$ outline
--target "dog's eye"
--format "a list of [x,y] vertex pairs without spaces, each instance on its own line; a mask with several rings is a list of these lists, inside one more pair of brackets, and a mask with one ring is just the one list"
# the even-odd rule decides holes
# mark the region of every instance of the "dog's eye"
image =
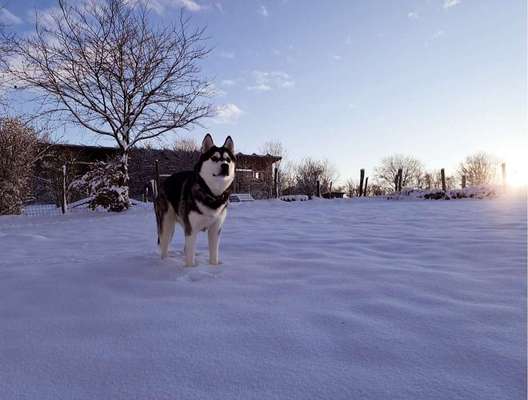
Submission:
[[231,159],[228,157],[227,156],[224,160],[229,163],[231,162]]
[[211,160],[214,162],[217,162],[221,160],[217,157],[215,156],[213,156],[212,158],[211,156]]

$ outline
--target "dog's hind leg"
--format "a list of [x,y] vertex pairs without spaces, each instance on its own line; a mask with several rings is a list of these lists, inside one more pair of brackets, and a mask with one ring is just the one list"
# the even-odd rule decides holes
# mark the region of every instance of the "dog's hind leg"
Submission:
[[173,236],[175,228],[176,220],[176,215],[171,205],[169,205],[167,212],[162,217],[160,227],[159,242],[161,254],[162,259],[166,258],[168,254],[168,248]]

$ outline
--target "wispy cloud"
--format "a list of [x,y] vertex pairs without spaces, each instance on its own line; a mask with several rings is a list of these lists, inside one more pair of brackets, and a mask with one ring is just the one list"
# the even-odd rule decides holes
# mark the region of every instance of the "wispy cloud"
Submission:
[[223,124],[231,124],[237,121],[241,116],[243,112],[238,106],[232,103],[228,103],[223,105],[217,106],[215,110],[215,117],[214,119],[216,123]]
[[233,59],[235,58],[235,54],[234,52],[226,51],[222,51],[224,50],[220,51],[219,50],[218,54],[220,57],[228,59]]
[[211,96],[214,96],[223,97],[227,95],[227,92],[219,87],[213,83],[211,83],[208,89],[209,89],[207,94]]
[[236,81],[231,79],[225,79],[221,81],[221,85],[224,86],[228,87],[233,86],[236,84]]
[[431,39],[434,40],[438,39],[444,36],[445,35],[445,31],[443,30],[439,30],[437,31],[432,35]]
[[332,59],[336,61],[340,61],[342,60],[342,56],[338,55],[332,55]]
[[267,6],[261,5],[258,9],[258,13],[262,16],[267,17],[269,16],[269,13],[266,7]]
[[417,12],[412,11],[407,14],[408,18],[412,20],[416,20],[420,18],[420,16],[418,12]]
[[188,11],[193,12],[203,11],[207,7],[199,3],[195,0],[128,0],[128,4],[143,4],[148,8],[159,14],[163,14],[167,9],[174,8],[182,8]]
[[224,9],[222,3],[218,2],[217,2],[214,4],[216,8],[220,13],[224,14]]
[[443,8],[446,9],[453,7],[459,4],[460,2],[460,0],[444,0]]
[[252,74],[255,83],[247,87],[248,90],[257,91],[267,91],[278,88],[288,88],[293,87],[295,83],[291,76],[285,72],[281,71],[277,71],[267,72],[255,70]]
[[437,30],[430,38],[426,40],[425,45],[427,47],[428,47],[434,43],[432,42],[434,42],[441,39],[441,38],[445,36],[445,31],[443,30]]
[[22,19],[15,15],[5,8],[0,8],[0,23],[6,25],[15,25],[23,23]]

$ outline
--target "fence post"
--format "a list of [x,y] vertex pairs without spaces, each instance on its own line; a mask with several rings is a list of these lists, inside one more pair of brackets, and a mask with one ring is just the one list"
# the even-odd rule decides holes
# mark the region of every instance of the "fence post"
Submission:
[[506,185],[506,163],[503,162],[501,165],[502,179],[503,186],[505,189]]
[[67,172],[66,168],[66,164],[65,163],[62,167],[62,193],[61,210],[64,215],[67,211],[67,197],[66,178]]
[[367,196],[368,179],[368,177],[366,177],[365,182],[365,184],[363,192],[363,196]]
[[317,184],[316,189],[317,197],[320,197],[321,193],[320,192],[320,182],[318,179],[316,183]]
[[397,187],[398,185],[397,191],[400,192],[401,192],[402,188],[402,178],[403,172],[402,168],[400,168],[398,169],[397,178]]
[[364,169],[360,169],[360,179],[359,192],[359,196],[360,198],[363,194],[363,187],[365,171]]
[[463,190],[466,186],[466,175],[463,175],[462,178],[462,188]]
[[446,188],[445,171],[443,167],[441,170],[441,177],[442,187],[442,191],[446,192]]
[[278,168],[275,168],[274,173],[274,182],[275,194],[275,198],[278,198],[279,196],[278,176]]
[[160,183],[159,163],[159,160],[156,159],[155,162],[155,170],[156,178],[155,176],[156,188],[156,193],[160,192],[159,191]]

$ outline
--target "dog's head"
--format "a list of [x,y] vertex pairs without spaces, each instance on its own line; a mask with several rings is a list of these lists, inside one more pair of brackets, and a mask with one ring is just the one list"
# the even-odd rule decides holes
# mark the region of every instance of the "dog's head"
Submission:
[[199,174],[208,186],[211,191],[216,195],[221,195],[233,182],[235,174],[235,164],[236,160],[235,155],[233,139],[229,135],[221,147],[215,145],[210,134],[207,134],[203,140],[201,149],[201,153],[199,161],[196,167]]

